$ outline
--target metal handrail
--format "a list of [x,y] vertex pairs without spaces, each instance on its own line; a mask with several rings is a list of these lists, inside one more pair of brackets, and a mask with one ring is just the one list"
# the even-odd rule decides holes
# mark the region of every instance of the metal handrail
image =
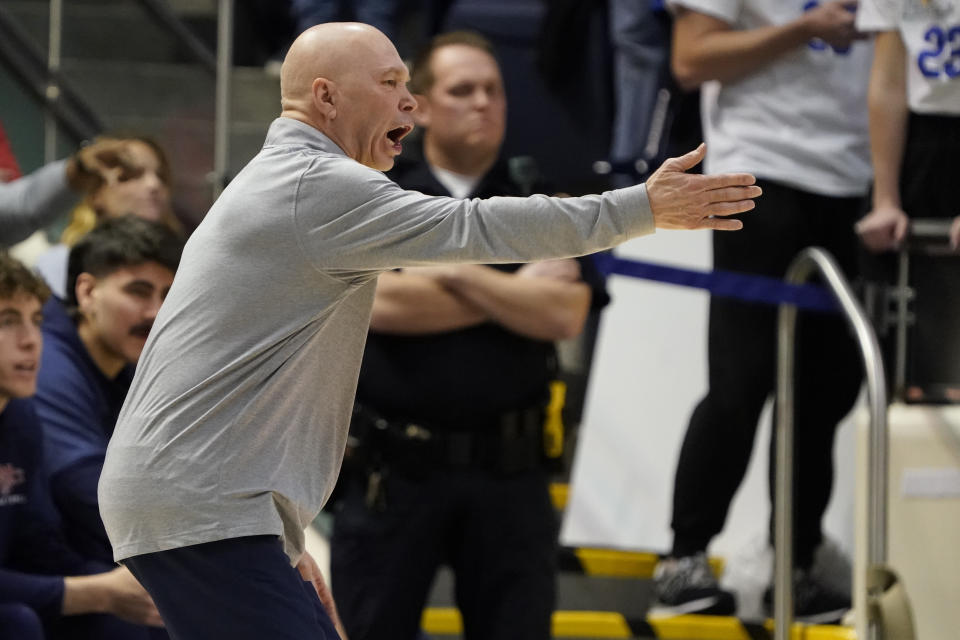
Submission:
[[[215,166],[208,178],[212,186],[214,199],[218,196],[226,181],[229,150],[230,110],[230,94],[232,67],[234,0],[218,0],[218,40],[216,56],[176,15],[165,0],[138,0],[147,13],[153,16],[158,24],[174,36],[191,54],[205,71],[214,76],[216,81],[215,136],[214,146]],[[46,97],[52,115],[58,105],[57,98],[62,88],[59,77],[59,45],[62,17],[59,7],[62,0],[50,0],[50,16],[49,69]],[[55,128],[48,124],[45,136],[48,150],[55,144]],[[53,120],[51,114],[47,122]]]
[[[102,124],[93,111],[78,95],[68,80],[59,73],[48,73],[47,56],[29,37],[25,31],[4,7],[0,4],[0,60],[5,61],[9,70],[32,95],[35,100],[48,108],[60,124],[77,141],[92,138],[103,129]],[[51,84],[59,88],[55,96],[48,92]]]
[[56,116],[51,107],[60,97],[60,84],[58,80],[61,64],[62,40],[63,0],[50,0],[50,10],[47,65],[48,81],[45,94],[49,104],[44,117],[44,162],[48,164],[56,160],[57,148],[57,134],[58,124]]
[[195,35],[174,12],[166,0],[138,0],[145,10],[155,18],[157,22],[176,38],[184,46],[206,71],[213,75],[217,75],[217,57],[200,38]]
[[218,30],[216,68],[216,102],[214,152],[214,169],[211,178],[213,199],[216,200],[226,185],[229,160],[231,113],[231,97],[234,15],[234,0],[218,0]]
[[896,320],[894,378],[894,391],[896,399],[903,399],[906,392],[908,331],[910,324],[910,309],[913,296],[913,291],[910,285],[911,258],[909,249],[911,245],[936,243],[941,241],[945,247],[949,239],[952,218],[918,218],[910,220],[908,231],[907,240],[901,248],[898,257],[897,279],[893,290],[896,303]]
[[154,16],[158,23],[179,40],[208,73],[214,76],[216,81],[215,98],[214,167],[208,178],[212,186],[213,198],[217,198],[227,182],[227,169],[229,161],[231,115],[230,111],[232,72],[234,18],[234,0],[217,0],[217,48],[215,53],[183,23],[171,9],[169,3],[164,0],[138,0],[145,9]]
[[[859,345],[866,374],[868,404],[870,408],[867,505],[867,551],[868,567],[885,564],[887,554],[887,479],[888,457],[887,403],[884,369],[877,337],[865,313],[838,265],[828,252],[818,247],[810,247],[801,252],[789,266],[785,280],[793,285],[805,282],[818,271],[836,299]],[[793,596],[792,484],[793,480],[793,399],[794,343],[797,307],[785,304],[780,307],[778,329],[777,399],[776,424],[777,433],[776,470],[774,611],[776,640],[789,640],[792,620]],[[868,640],[877,639],[879,632],[877,621],[871,615],[868,624]]]

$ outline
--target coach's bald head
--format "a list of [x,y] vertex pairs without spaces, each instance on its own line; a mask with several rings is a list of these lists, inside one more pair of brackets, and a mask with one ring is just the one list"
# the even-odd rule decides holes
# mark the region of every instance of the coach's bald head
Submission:
[[357,23],[326,23],[308,29],[294,41],[284,61],[281,73],[281,116],[295,119],[310,125],[324,133],[350,157],[372,168],[387,170],[393,166],[393,158],[401,152],[400,140],[414,128],[411,114],[417,104],[405,87],[409,75],[393,44],[382,32],[368,25]]

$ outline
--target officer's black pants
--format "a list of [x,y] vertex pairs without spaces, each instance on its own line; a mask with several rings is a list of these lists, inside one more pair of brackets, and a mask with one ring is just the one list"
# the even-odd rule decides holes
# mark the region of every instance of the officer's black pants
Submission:
[[[733,497],[744,477],[753,445],[759,415],[767,397],[775,388],[777,307],[744,303],[715,297],[710,304],[708,347],[709,392],[694,410],[682,447],[676,474],[673,507],[674,555],[687,555],[703,550],[722,529]],[[795,561],[799,567],[809,566],[821,538],[821,521],[831,493],[833,476],[833,444],[837,422],[846,415],[857,398],[862,376],[859,354],[840,314],[800,313],[795,390]],[[764,192],[753,211],[743,214],[744,229],[734,232],[713,232],[714,268],[782,278],[795,255],[806,246],[819,245],[833,254],[849,279],[855,275],[857,242],[853,226],[862,209],[861,198],[825,198],[768,181],[758,181]],[[771,488],[775,457],[771,452]]]
[[549,499],[546,473],[537,470],[506,476],[482,470],[433,470],[417,480],[394,472],[387,477],[384,510],[372,510],[364,503],[364,482],[359,477],[349,481],[342,499],[335,509],[334,532],[331,542],[331,582],[338,609],[351,640],[411,640],[417,636],[423,608],[438,567],[447,563],[456,575],[455,600],[463,616],[465,640],[548,640],[555,597],[556,547],[556,517]]

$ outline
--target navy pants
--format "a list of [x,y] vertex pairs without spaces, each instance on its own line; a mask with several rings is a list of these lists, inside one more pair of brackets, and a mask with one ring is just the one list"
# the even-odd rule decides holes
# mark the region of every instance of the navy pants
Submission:
[[339,638],[311,583],[304,581],[297,570],[291,566],[278,538],[273,536],[251,536],[197,545],[127,558],[124,563],[153,597],[172,640],[208,640],[215,638],[234,640],[335,640]]

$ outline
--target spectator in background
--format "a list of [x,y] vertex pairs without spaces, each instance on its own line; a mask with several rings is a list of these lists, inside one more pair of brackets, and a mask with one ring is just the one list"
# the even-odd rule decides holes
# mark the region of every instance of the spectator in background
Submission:
[[[41,477],[42,437],[30,396],[34,393],[42,348],[41,322],[43,301],[50,295],[47,286],[23,265],[0,251],[0,637],[4,640],[42,640],[46,638],[82,638],[92,640],[129,640],[128,626],[115,616],[141,624],[161,624],[151,599],[127,569],[84,559],[71,551],[44,513]],[[69,616],[72,623],[83,624],[81,633],[62,629]]]
[[[675,14],[672,68],[681,87],[692,88],[711,80],[719,83],[703,89],[703,116],[708,148],[704,173],[748,171],[756,174],[765,194],[755,213],[745,214],[742,234],[713,234],[713,255],[716,268],[782,278],[791,259],[806,246],[819,245],[831,252],[849,275],[856,271],[856,237],[852,228],[860,213],[871,176],[866,121],[866,91],[871,50],[854,28],[854,2],[786,3],[776,0],[669,0]],[[673,495],[673,549],[656,571],[657,604],[674,612],[732,614],[735,610],[735,595],[720,588],[709,567],[705,553],[710,540],[723,529],[729,506],[748,466],[759,416],[775,380],[776,309],[715,297],[710,302],[708,349],[709,391],[693,412],[679,456]],[[833,477],[833,445],[837,422],[849,412],[859,392],[861,374],[857,350],[840,317],[808,313],[800,316],[796,393],[795,604],[797,618],[812,621],[839,620],[850,599],[815,580],[810,570],[822,536],[822,518],[831,494]],[[771,454],[771,488],[775,458]]]
[[368,24],[377,28],[389,38],[395,41],[401,4],[399,0],[291,0],[291,10],[296,20],[298,34],[317,24],[347,20],[351,20]]
[[[505,265],[454,265],[389,271],[379,275],[350,434],[357,443],[343,478],[343,497],[337,505],[331,551],[332,584],[347,633],[354,640],[411,640],[416,637],[428,592],[439,566],[448,563],[456,574],[456,601],[463,615],[465,639],[494,640],[502,638],[549,639],[555,598],[556,516],[549,498],[544,441],[545,411],[558,370],[554,341],[579,334],[591,305],[602,306],[608,300],[601,279],[588,258]],[[423,162],[400,162],[388,175],[402,187],[429,195],[468,198],[523,195],[529,187],[515,182],[499,155],[506,128],[506,100],[501,74],[490,42],[472,32],[453,32],[436,37],[414,62],[410,87],[417,100],[416,121],[423,128]]]
[[0,183],[10,182],[22,176],[20,167],[12,151],[11,146],[1,121],[0,121]]
[[955,250],[960,242],[960,201],[956,191],[957,162],[960,157],[960,67],[955,48],[950,54],[951,38],[960,28],[960,3],[948,0],[925,0],[921,2],[862,0],[857,17],[858,29],[877,33],[869,93],[869,112],[871,147],[874,170],[874,184],[870,211],[857,225],[858,232],[869,249],[880,252],[899,248],[906,235],[909,217],[936,218],[954,217],[949,240]]
[[[382,32],[393,41],[397,41],[397,34],[401,17],[401,0],[287,0],[285,8],[293,22],[293,36],[295,37],[309,28],[323,23],[345,21],[354,21],[371,25]],[[291,38],[273,54],[264,66],[264,70],[271,75],[279,77],[283,60],[287,53]],[[424,2],[435,2],[447,0],[416,0],[418,5]],[[410,11],[410,0],[407,0],[404,9]],[[275,0],[268,0],[271,6],[276,7]]]
[[66,285],[67,275],[67,258],[70,248],[101,220],[131,214],[138,217],[162,223],[178,234],[183,234],[183,229],[172,210],[170,195],[171,171],[167,157],[162,148],[152,139],[145,137],[103,138],[122,142],[131,166],[136,167],[136,176],[128,178],[116,170],[106,173],[104,181],[89,192],[85,199],[72,210],[69,224],[61,236],[61,244],[54,246],[37,260],[36,269],[44,277],[56,296],[62,299],[69,295]]
[[0,182],[0,247],[6,247],[26,238],[35,231],[53,222],[75,204],[80,197],[102,190],[105,184],[125,185],[142,177],[141,169],[136,163],[135,152],[124,140],[103,139],[81,149],[67,159],[51,163],[23,177],[8,183]]
[[128,216],[104,221],[85,236],[71,249],[69,260],[69,291],[65,306],[53,298],[44,306],[44,349],[35,401],[45,437],[45,468],[49,476],[50,489],[68,543],[85,558],[112,563],[112,551],[98,511],[97,486],[107,445],[133,376],[134,369],[159,308],[172,283],[182,248],[181,239],[163,224]]
[[[609,26],[614,55],[614,80],[615,110],[610,157],[615,165],[634,165],[639,160],[650,163],[660,151],[661,145],[651,145],[651,135],[658,139],[665,132],[665,123],[656,121],[653,116],[658,106],[659,92],[669,81],[670,22],[661,0],[611,0],[609,7]],[[619,173],[613,177],[615,186],[620,187],[636,183],[637,177]],[[663,104],[658,108],[666,109],[667,105]]]

